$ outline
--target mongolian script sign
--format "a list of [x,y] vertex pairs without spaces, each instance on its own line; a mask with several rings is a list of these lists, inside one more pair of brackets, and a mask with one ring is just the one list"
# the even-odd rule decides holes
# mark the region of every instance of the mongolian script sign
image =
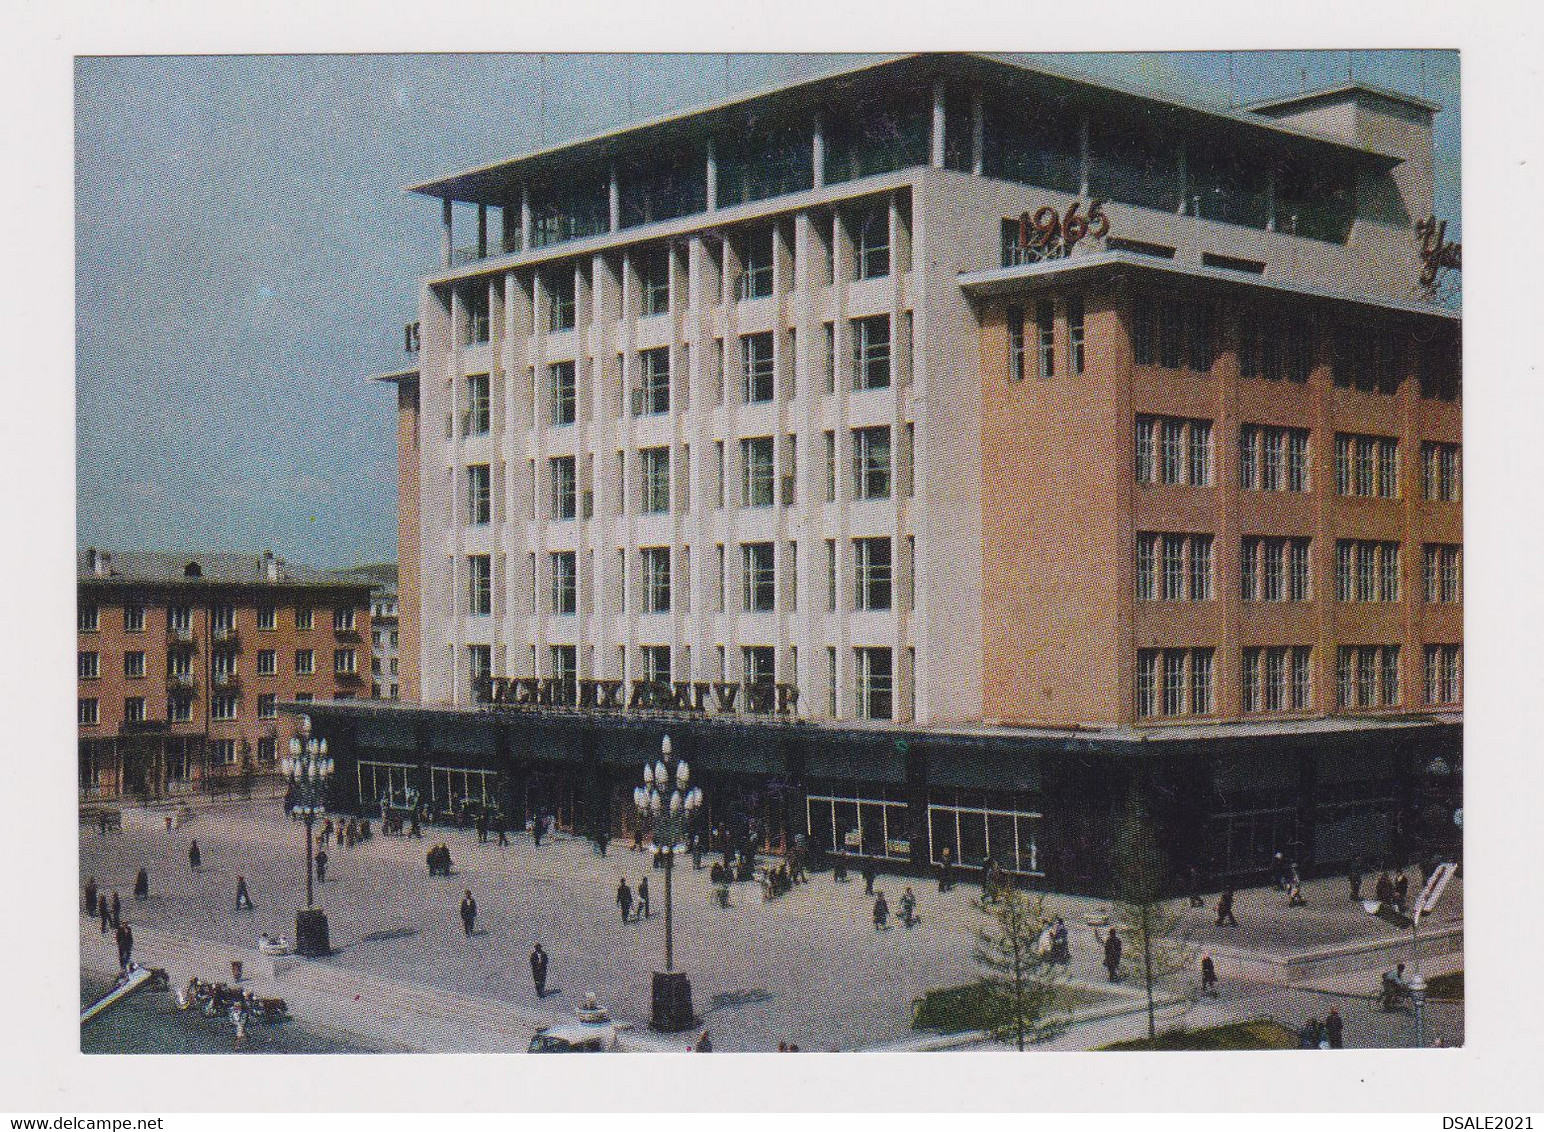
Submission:
[[483,678],[474,684],[474,693],[480,705],[497,708],[564,708],[591,711],[622,711],[645,710],[708,714],[791,715],[799,700],[797,687],[779,683],[674,682],[632,681],[630,694],[624,681],[597,679],[567,680],[555,678],[493,678]]
[[1446,268],[1461,270],[1461,244],[1445,240],[1447,221],[1438,222],[1433,215],[1415,224],[1415,230],[1420,239],[1419,254],[1423,264],[1420,280],[1421,286],[1430,287],[1434,285],[1441,269]]
[[1063,215],[1050,205],[1042,206],[1032,214],[1026,211],[1019,217],[1018,245],[1033,260],[1061,258],[1069,254],[1075,245],[1086,237],[1102,239],[1109,233],[1109,218],[1103,211],[1103,199],[1093,199],[1086,215],[1080,215],[1081,202],[1073,202]]

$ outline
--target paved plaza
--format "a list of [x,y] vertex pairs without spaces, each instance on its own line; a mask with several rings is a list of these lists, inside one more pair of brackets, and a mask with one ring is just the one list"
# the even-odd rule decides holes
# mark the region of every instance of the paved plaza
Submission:
[[[305,1025],[366,1034],[371,1011],[389,1011],[401,1026],[379,1042],[387,1049],[522,1049],[535,1025],[568,1020],[587,991],[633,1027],[634,1046],[681,1049],[685,1040],[647,1033],[649,972],[664,965],[664,874],[619,841],[603,860],[589,842],[558,836],[536,848],[527,834],[514,835],[508,847],[479,843],[472,832],[428,827],[423,841],[376,837],[351,849],[331,845],[326,884],[318,888],[336,953],[325,961],[286,960],[271,985],[306,1014]],[[920,924],[876,932],[860,877],[839,885],[827,871],[769,904],[756,884],[736,884],[728,909],[712,902],[707,869],[697,872],[687,862],[675,871],[675,958],[692,979],[695,1006],[720,1050],[769,1050],[788,1040],[807,1050],[928,1047],[937,1038],[910,1030],[911,1003],[927,990],[970,982],[980,974],[970,955],[981,915],[969,906],[978,886],[963,883],[945,895],[928,879],[882,876],[877,885],[894,905],[908,882],[918,895]],[[145,961],[168,966],[175,979],[228,977],[227,958],[250,952],[260,931],[294,937],[294,911],[303,898],[303,832],[272,800],[206,806],[174,832],[132,822],[123,833],[81,832],[80,872],[122,895]],[[1214,928],[1209,909],[1186,913],[1183,929],[1198,950],[1300,952],[1333,945],[1409,938],[1348,902],[1343,880],[1307,885],[1308,908],[1290,909],[1274,889],[1239,893],[1237,928]],[[1224,960],[1222,997],[1164,1018],[1193,1026],[1267,1014],[1293,1026],[1338,1004],[1352,1045],[1409,1045],[1414,1024],[1407,1014],[1385,1015],[1364,997],[1376,987],[1376,971],[1291,988],[1232,976]],[[1049,895],[1047,909],[1064,915],[1072,929],[1071,981],[1104,984],[1098,945],[1086,920],[1107,908],[1100,901]],[[1049,1048],[1088,1048],[1142,1032],[1143,1016],[1121,1013],[1067,1029]],[[631,885],[648,876],[653,916],[624,925],[613,898],[623,875]],[[82,922],[82,966],[113,964],[112,937]],[[1433,1005],[1428,1012],[1429,1036],[1462,1041],[1461,1007]],[[538,940],[552,956],[548,997],[537,1001],[526,958]],[[429,877],[423,853],[442,840],[452,852],[454,876]],[[474,892],[479,908],[477,932],[467,938],[456,912],[464,889]],[[237,912],[233,902],[237,875],[244,875],[257,909]],[[132,900],[133,876],[141,866],[150,872],[150,899]],[[1456,886],[1445,899],[1443,923],[1455,919],[1462,900]],[[190,838],[200,841],[203,867],[193,874],[186,858]],[[1113,1007],[1139,1005],[1128,979]],[[1189,975],[1171,989],[1189,994]]]

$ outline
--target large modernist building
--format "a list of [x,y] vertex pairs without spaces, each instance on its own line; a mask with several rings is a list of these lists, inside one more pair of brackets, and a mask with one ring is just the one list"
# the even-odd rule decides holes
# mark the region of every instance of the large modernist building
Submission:
[[172,795],[275,770],[277,758],[294,732],[294,718],[281,715],[278,704],[347,699],[364,694],[370,635],[369,583],[343,579],[264,555],[115,552],[90,547],[78,556],[78,703],[79,787],[83,797]]
[[[1434,250],[1418,225],[1432,213],[1432,103],[1357,83],[1242,109],[1219,109],[976,55],[897,58],[415,185],[443,202],[444,260],[422,283],[414,365],[394,373],[400,411],[403,695],[417,705],[317,713],[366,804],[413,784],[428,796],[546,807],[587,828],[625,822],[635,769],[665,730],[696,759],[715,817],[911,865],[986,857],[1064,887],[1098,886],[1110,820],[1132,779],[1143,781],[1173,855],[1217,877],[1248,874],[1281,848],[1320,868],[1439,839],[1460,753],[1462,615],[1458,318],[1421,275]],[[460,247],[450,222],[475,207],[476,241]]]

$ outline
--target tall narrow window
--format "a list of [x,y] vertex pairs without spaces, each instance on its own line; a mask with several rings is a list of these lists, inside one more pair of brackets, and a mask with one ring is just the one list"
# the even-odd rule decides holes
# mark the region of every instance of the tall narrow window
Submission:
[[745,336],[740,339],[742,355],[742,398],[747,403],[763,403],[773,400],[775,387],[773,336],[771,332]]
[[646,547],[639,550],[643,574],[644,613],[668,613],[671,609],[671,556],[669,547]]
[[1026,347],[1025,332],[1025,311],[1022,306],[1011,305],[1006,308],[1005,314],[1008,349],[1008,376],[1010,381],[1022,381],[1025,376]]
[[892,462],[889,427],[885,426],[852,430],[854,480],[853,495],[858,500],[890,498]]
[[854,368],[854,389],[863,390],[889,388],[891,381],[890,318],[887,314],[852,320]]
[[570,520],[576,517],[577,504],[575,458],[572,456],[550,457],[549,466],[551,497],[551,518],[561,520]]
[[575,300],[576,286],[575,273],[571,270],[555,270],[545,278],[548,301],[548,331],[554,333],[573,329],[576,323],[576,304]]
[[571,361],[554,363],[548,367],[551,423],[558,426],[573,424],[576,417],[576,386],[575,363]]
[[491,518],[491,474],[489,464],[467,466],[468,504],[468,521],[474,525],[483,525],[489,523]]
[[893,664],[892,651],[888,648],[858,648],[854,650],[857,669],[857,704],[859,718],[884,721],[893,718]]
[[774,502],[773,440],[769,437],[741,439],[742,476],[742,505],[748,507],[771,507]]
[[1085,368],[1085,310],[1083,297],[1075,296],[1068,299],[1066,305],[1066,313],[1069,337],[1069,357],[1071,373],[1075,375],[1083,375]]
[[771,227],[745,236],[740,248],[742,273],[739,279],[738,299],[747,300],[770,296],[773,292],[774,284],[773,255],[774,234]]
[[1055,339],[1054,304],[1049,301],[1041,301],[1036,304],[1037,353],[1037,373],[1040,378],[1051,378],[1055,376]]
[[473,374],[466,378],[467,401],[463,429],[463,435],[486,435],[490,429],[490,376],[486,374]]
[[885,537],[853,539],[856,590],[855,608],[861,610],[887,610],[891,608],[892,596],[892,567],[891,540]]
[[837,544],[835,540],[829,539],[825,541],[827,562],[827,607],[829,612],[835,612],[838,607],[838,561]]
[[643,513],[659,513],[668,512],[670,508],[670,449],[662,446],[640,450],[641,509]]
[[823,433],[825,454],[825,498],[828,503],[836,501],[837,485],[837,464],[836,439],[834,431],[827,431]]
[[747,612],[772,612],[775,608],[775,580],[774,547],[771,542],[742,544],[743,609]]
[[472,555],[467,558],[469,598],[468,613],[474,616],[485,616],[491,614],[492,575],[491,570],[491,558],[487,555]]
[[854,226],[854,249],[857,279],[868,279],[890,275],[890,253],[888,207],[883,205],[867,208],[858,218]]
[[637,416],[667,413],[670,408],[670,347],[658,347],[640,353],[641,383],[634,395],[633,413]]
[[653,248],[643,255],[639,266],[640,300],[640,314],[644,317],[666,314],[670,309],[670,253],[668,248]]
[[575,552],[570,551],[552,552],[550,558],[551,580],[551,611],[555,614],[574,614],[577,610],[577,569]]

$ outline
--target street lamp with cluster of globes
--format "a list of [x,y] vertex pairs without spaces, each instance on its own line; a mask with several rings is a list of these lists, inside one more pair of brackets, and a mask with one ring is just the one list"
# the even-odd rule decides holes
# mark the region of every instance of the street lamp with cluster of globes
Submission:
[[330,955],[327,921],[323,910],[314,906],[312,880],[314,865],[312,830],[317,818],[326,813],[327,784],[334,771],[333,760],[328,756],[326,739],[310,738],[310,717],[302,716],[300,722],[301,736],[289,739],[289,756],[281,760],[281,770],[290,784],[288,807],[291,813],[304,822],[306,837],[306,907],[297,912],[296,933],[296,950],[301,956],[314,957]]
[[669,735],[662,738],[660,759],[644,764],[642,785],[634,789],[634,802],[641,818],[652,823],[654,845],[662,854],[665,873],[665,970],[653,972],[652,1027],[664,1031],[680,1031],[695,1025],[689,981],[684,972],[675,972],[673,961],[672,879],[674,857],[678,848],[684,848],[691,822],[703,805],[702,789],[690,786],[690,769],[687,761],[673,758]]

